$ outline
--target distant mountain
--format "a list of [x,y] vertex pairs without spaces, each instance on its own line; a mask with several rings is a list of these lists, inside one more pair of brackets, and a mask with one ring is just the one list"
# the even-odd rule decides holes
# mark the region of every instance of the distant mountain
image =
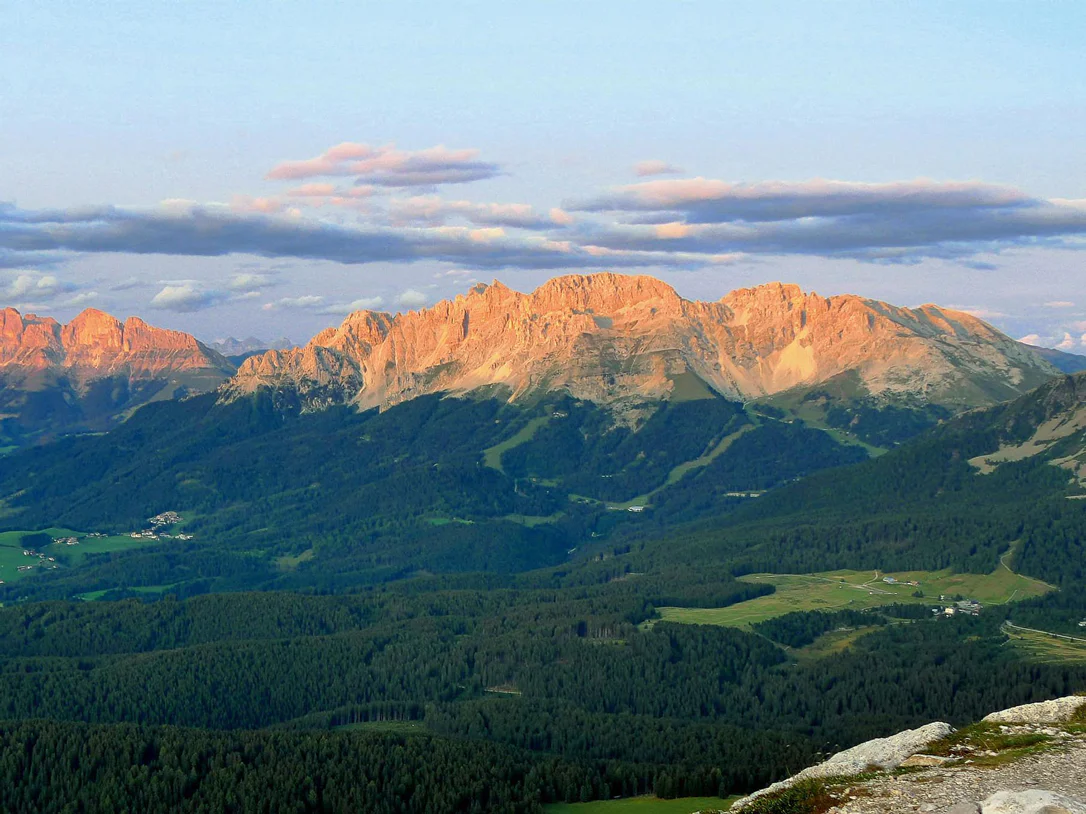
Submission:
[[234,337],[228,337],[208,343],[209,347],[226,357],[241,356],[246,356],[273,349],[285,349],[293,347],[293,343],[288,338],[284,337],[269,341],[250,336],[243,339],[238,339]]
[[1064,352],[1056,349],[1030,345],[1021,343],[1050,364],[1065,373],[1074,373],[1086,371],[1086,356]]
[[1035,387],[1059,372],[1036,354],[973,316],[929,305],[912,310],[850,295],[825,298],[779,282],[732,292],[716,302],[687,301],[657,278],[608,274],[554,278],[530,294],[520,294],[496,282],[421,311],[395,315],[364,310],[350,315],[338,328],[325,329],[303,348],[273,351],[246,361],[224,392],[227,400],[264,388],[295,394],[311,409],[342,402],[362,408],[389,406],[431,392],[463,393],[496,386],[515,402],[558,390],[595,403],[614,405],[717,393],[731,399],[750,400],[847,382],[850,399],[868,399],[873,405],[942,405],[955,411],[1010,399]]
[[236,367],[218,353],[185,333],[153,327],[134,316],[123,322],[103,312],[88,308],[64,326],[53,318],[21,314],[13,308],[0,309],[0,447],[18,445],[61,433],[106,430],[135,408],[149,401],[214,390],[233,373]]

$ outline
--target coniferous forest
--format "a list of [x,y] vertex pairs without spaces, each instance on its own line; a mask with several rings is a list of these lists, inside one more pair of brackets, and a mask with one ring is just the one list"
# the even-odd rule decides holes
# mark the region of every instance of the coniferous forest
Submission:
[[[1037,661],[1008,644],[1003,621],[1063,632],[1086,616],[1086,505],[1064,472],[1041,457],[1009,463],[983,476],[968,462],[1045,418],[1028,402],[943,423],[877,458],[820,430],[721,400],[662,405],[639,428],[623,425],[598,408],[568,398],[516,409],[494,400],[420,398],[382,413],[290,413],[259,397],[223,407],[204,397],[149,405],[107,436],[73,438],[7,456],[0,480],[7,530],[25,530],[20,545],[48,547],[46,527],[122,532],[163,510],[183,512],[192,538],[96,555],[0,587],[0,804],[8,811],[539,811],[544,804],[654,793],[662,797],[739,794],[759,788],[843,747],[938,719],[961,725],[1006,706],[1086,690],[1086,663]],[[1029,600],[987,607],[979,617],[935,618],[923,603],[878,608],[793,611],[741,628],[662,621],[659,608],[725,608],[774,593],[773,585],[740,579],[753,572],[802,573],[847,569],[992,573],[1002,564],[1060,589]],[[862,633],[828,659],[812,647],[843,630]]]

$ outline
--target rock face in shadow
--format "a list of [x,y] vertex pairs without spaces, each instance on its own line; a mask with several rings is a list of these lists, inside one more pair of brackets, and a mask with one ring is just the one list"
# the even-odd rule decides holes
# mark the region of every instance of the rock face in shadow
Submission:
[[743,401],[848,377],[859,394],[885,403],[941,404],[958,410],[1011,398],[1037,386],[1058,371],[1031,351],[975,317],[929,305],[910,310],[851,295],[826,298],[780,282],[734,291],[716,302],[688,301],[655,277],[606,274],[558,277],[526,295],[498,283],[477,285],[467,293],[424,310],[394,315],[370,311],[352,313],[339,327],[324,330],[302,349],[272,351],[245,361],[223,394],[228,400],[264,387],[293,390],[312,409],[331,403],[351,403],[361,408],[386,407],[423,394],[445,391],[461,393],[488,386],[501,386],[514,400],[557,389],[597,403],[669,398],[680,382],[695,379],[721,395]]
[[150,400],[210,391],[222,384],[236,370],[228,360],[185,333],[153,327],[135,316],[123,322],[97,309],[87,309],[67,324],[31,314],[23,315],[13,308],[0,309],[0,446],[18,445],[61,433],[106,429],[134,408]]

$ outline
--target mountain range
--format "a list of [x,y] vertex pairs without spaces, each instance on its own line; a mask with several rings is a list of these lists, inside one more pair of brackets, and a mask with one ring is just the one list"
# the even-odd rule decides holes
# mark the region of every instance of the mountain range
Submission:
[[939,405],[960,409],[994,403],[1033,389],[1058,371],[1031,350],[969,314],[928,305],[912,310],[850,295],[826,298],[778,283],[734,291],[715,303],[685,300],[666,284],[652,277],[601,274],[555,278],[529,294],[518,293],[497,282],[420,311],[395,315],[364,310],[350,315],[338,328],[325,330],[300,349],[272,351],[245,361],[224,392],[227,399],[263,388],[292,391],[312,407],[344,402],[361,408],[385,407],[431,392],[463,393],[495,386],[514,402],[557,390],[604,405],[673,398],[709,391],[728,398],[747,401],[847,380],[850,393],[884,404]]
[[[777,284],[732,293],[716,303],[687,302],[651,278],[563,277],[526,296],[492,285],[415,314],[356,313],[303,348],[262,354],[231,377],[219,356],[191,338],[89,313],[65,327],[19,316],[6,359],[11,393],[68,393],[78,407],[95,388],[207,375],[207,393],[152,398],[102,431],[45,438],[0,458],[0,749],[5,809],[35,812],[60,783],[89,810],[128,800],[139,810],[255,808],[280,800],[299,810],[387,810],[411,788],[411,811],[542,812],[541,803],[750,793],[842,749],[938,719],[962,727],[993,710],[1086,690],[1086,654],[1079,643],[1086,607],[1086,373],[1066,375],[980,320],[933,306],[907,310],[855,297],[822,298]],[[976,759],[1028,757],[1041,741],[980,726]],[[758,812],[818,812],[798,799]]]
[[104,430],[126,417],[134,408],[153,400],[168,399],[215,389],[234,373],[236,367],[220,354],[185,333],[153,327],[136,316],[123,322],[97,309],[86,309],[67,324],[33,314],[23,315],[13,308],[0,309],[0,445],[25,443],[58,434]]
[[310,411],[344,403],[358,409],[385,408],[422,395],[479,393],[523,404],[557,391],[605,406],[635,426],[652,402],[721,396],[740,401],[758,401],[879,446],[890,445],[955,412],[1008,399],[1034,388],[1061,369],[1074,369],[1076,356],[1019,344],[972,315],[931,305],[911,309],[850,295],[825,298],[779,282],[733,291],[714,303],[686,300],[664,283],[651,277],[599,274],[555,278],[527,295],[493,282],[424,310],[395,314],[359,310],[298,349],[252,339],[223,341],[218,351],[183,333],[154,328],[135,316],[124,322],[90,308],[67,324],[5,308],[0,317],[0,445],[17,446],[62,434],[106,430],[146,402],[220,389],[223,402],[265,389]]

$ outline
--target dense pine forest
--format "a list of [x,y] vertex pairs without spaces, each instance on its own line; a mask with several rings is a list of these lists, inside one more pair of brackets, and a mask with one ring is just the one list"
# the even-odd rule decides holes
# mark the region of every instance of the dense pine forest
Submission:
[[[1001,707],[1086,690],[1086,662],[1040,662],[1008,644],[1003,621],[1069,632],[1086,616],[1086,503],[1068,474],[1044,456],[1009,462],[982,476],[968,460],[1025,437],[1059,405],[1047,396],[940,424],[878,458],[813,426],[718,399],[663,405],[637,427],[568,397],[517,409],[496,400],[421,398],[382,413],[292,413],[262,396],[220,408],[208,397],[149,405],[107,436],[74,438],[3,458],[4,525],[31,549],[50,546],[49,527],[123,533],[165,509],[183,512],[191,538],[58,563],[56,570],[4,584],[0,612],[0,806],[9,811],[537,811],[546,803],[634,795],[724,795],[755,790],[842,747],[940,718],[960,725]],[[926,603],[787,612],[743,628],[661,622],[659,608],[725,608],[774,594],[773,585],[740,579],[754,572],[807,573],[841,568],[988,574],[1003,566],[1060,589],[1032,599],[987,607],[979,617],[936,618]],[[828,659],[817,645],[842,631],[857,634]],[[1051,456],[1066,455],[1073,438],[1052,447]]]

